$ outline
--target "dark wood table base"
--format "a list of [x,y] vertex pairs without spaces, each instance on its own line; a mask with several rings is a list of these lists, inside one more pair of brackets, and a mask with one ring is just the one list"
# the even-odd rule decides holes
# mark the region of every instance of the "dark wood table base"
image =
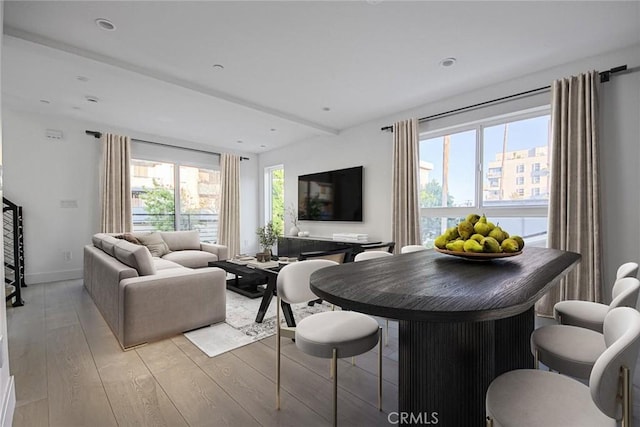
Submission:
[[425,424],[425,420],[443,426],[481,427],[485,425],[485,395],[490,382],[502,373],[518,368],[533,368],[534,361],[530,351],[529,337],[534,328],[534,307],[521,314],[503,319],[474,322],[425,322],[401,320],[399,324],[399,412],[409,414],[407,420],[414,420],[415,425]]

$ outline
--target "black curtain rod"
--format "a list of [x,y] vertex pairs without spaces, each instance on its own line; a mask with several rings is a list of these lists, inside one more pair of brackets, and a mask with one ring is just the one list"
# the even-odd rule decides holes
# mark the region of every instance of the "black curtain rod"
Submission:
[[[221,153],[210,151],[172,145],[164,143],[144,140],[132,138],[133,141],[164,146],[168,147],[181,149],[204,153],[208,154],[221,155]],[[102,133],[98,131],[85,130],[85,134],[91,135],[98,139],[102,137]],[[240,161],[247,160],[251,160],[247,157],[240,157]]]
[[[418,119],[419,123],[425,121],[446,116],[452,114],[477,108],[483,106],[500,102],[506,100],[549,90],[552,87],[550,85],[542,87],[518,93],[475,104],[424,117]],[[627,65],[622,65],[599,73],[601,82],[609,82],[611,74],[619,73],[627,70]],[[393,131],[393,126],[386,126],[381,128],[381,131]]]

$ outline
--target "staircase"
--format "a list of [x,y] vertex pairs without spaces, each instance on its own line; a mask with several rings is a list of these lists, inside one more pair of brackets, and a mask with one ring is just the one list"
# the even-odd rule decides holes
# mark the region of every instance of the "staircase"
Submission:
[[22,306],[24,303],[21,297],[21,288],[26,286],[24,279],[24,233],[22,207],[14,203],[3,197],[3,229],[5,281],[5,287],[6,301],[13,300],[12,306]]

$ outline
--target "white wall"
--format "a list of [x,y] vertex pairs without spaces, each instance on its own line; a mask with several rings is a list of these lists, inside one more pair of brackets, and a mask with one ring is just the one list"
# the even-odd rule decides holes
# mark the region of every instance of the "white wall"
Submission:
[[[7,327],[6,304],[0,304],[0,336],[1,340],[0,345],[0,425],[3,427],[12,425],[13,416],[16,402],[14,379],[10,374],[8,346]],[[3,143],[2,134],[2,118],[0,115],[0,196],[3,196],[3,174],[2,167],[4,160],[2,154]],[[0,59],[2,56],[2,38],[4,1],[0,0]],[[0,283],[4,283],[4,267],[0,271]],[[4,259],[4,253],[0,251],[0,265],[3,265]],[[3,236],[0,234],[0,247],[3,243]]]
[[[630,67],[640,67],[640,45],[630,48],[560,66],[466,94],[462,94],[350,128],[335,136],[323,136],[262,154],[260,158],[260,170],[275,164],[285,164],[285,206],[297,200],[297,175],[357,165],[365,165],[364,192],[364,221],[360,223],[336,223],[302,222],[300,228],[318,236],[330,236],[333,232],[348,231],[368,233],[373,240],[391,240],[391,175],[392,133],[379,131],[381,127],[390,125],[395,121],[412,117],[422,117],[548,85],[554,80],[591,69],[602,70],[624,64]],[[604,255],[603,259],[606,294],[610,296],[610,282],[617,265],[628,260],[640,261],[640,229],[637,222],[640,217],[640,198],[637,188],[640,183],[638,164],[640,157],[640,72],[612,77],[612,81],[601,86],[602,153],[602,175],[604,212],[603,231]],[[459,121],[463,123],[483,115],[482,109],[459,118],[452,117],[440,123]],[[505,104],[492,108],[496,111],[504,110]],[[284,229],[291,227],[288,218]],[[261,191],[261,207],[265,196]],[[532,101],[535,106],[540,97]]]
[[[4,173],[5,197],[23,206],[25,225],[25,258],[26,280],[28,284],[76,278],[82,278],[82,248],[99,229],[99,177],[100,145],[98,140],[85,134],[86,129],[114,132],[128,135],[134,138],[175,144],[214,151],[221,151],[213,147],[206,147],[183,141],[175,141],[103,124],[82,121],[58,116],[37,114],[11,110],[5,108],[3,112],[4,151],[5,167]],[[241,178],[242,240],[255,245],[254,231],[257,226],[257,162],[255,158],[241,163]],[[50,140],[45,137],[45,129],[60,129],[65,137],[61,140]],[[60,200],[76,200],[78,208],[61,208]],[[72,251],[72,259],[66,262],[62,253]]]

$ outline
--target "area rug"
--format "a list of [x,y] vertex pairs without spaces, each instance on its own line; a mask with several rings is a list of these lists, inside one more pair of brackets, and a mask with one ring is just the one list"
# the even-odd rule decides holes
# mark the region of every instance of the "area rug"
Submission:
[[[226,321],[218,324],[185,333],[184,336],[188,339],[202,351],[210,357],[218,355],[243,346],[275,334],[276,310],[276,297],[273,298],[262,323],[254,323],[262,298],[251,299],[227,290],[226,295]],[[306,304],[291,305],[294,317],[298,321],[312,314],[330,310],[332,306],[326,302],[310,307]]]

